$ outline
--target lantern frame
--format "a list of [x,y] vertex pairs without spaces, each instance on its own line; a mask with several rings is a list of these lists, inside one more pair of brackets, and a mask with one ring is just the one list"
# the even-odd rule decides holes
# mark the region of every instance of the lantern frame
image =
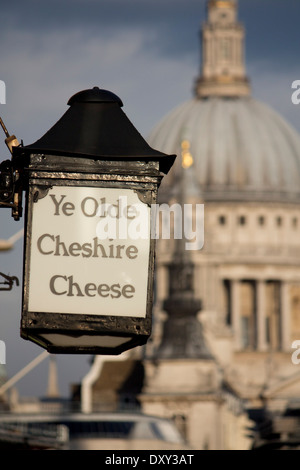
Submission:
[[[39,197],[43,197],[54,186],[66,187],[108,188],[131,189],[135,191],[141,200],[148,205],[156,204],[157,190],[162,176],[159,171],[159,162],[144,162],[140,161],[122,162],[93,161],[86,159],[81,159],[59,156],[34,154],[30,155],[29,176],[25,217],[25,244],[23,294],[23,305],[21,325],[21,334],[22,338],[31,340],[53,353],[83,353],[108,354],[112,353],[112,348],[98,346],[56,345],[50,341],[49,336],[54,334],[78,339],[82,336],[90,336],[95,338],[101,336],[119,337],[129,339],[123,344],[113,348],[113,353],[117,354],[132,347],[145,344],[151,333],[151,325],[154,269],[155,239],[150,239],[146,314],[146,318],[98,315],[34,312],[28,309],[31,245],[33,206]],[[70,165],[74,171],[66,171],[66,164]]]

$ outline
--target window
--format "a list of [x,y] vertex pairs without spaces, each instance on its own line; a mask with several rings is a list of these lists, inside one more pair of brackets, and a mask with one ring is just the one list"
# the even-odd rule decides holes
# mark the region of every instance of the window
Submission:
[[226,60],[226,61],[230,59],[231,53],[231,44],[230,39],[226,38],[223,38],[221,41],[221,55],[222,59]]
[[245,225],[246,223],[246,217],[244,216],[239,216],[238,219],[238,224],[241,225]]
[[258,219],[258,224],[261,226],[265,225],[265,217],[263,216],[259,216]]
[[220,215],[218,219],[219,223],[219,225],[225,225],[226,223],[226,216],[222,215]]
[[276,224],[278,227],[282,226],[282,217],[280,216],[279,215],[276,219]]
[[280,350],[281,338],[280,311],[280,285],[278,281],[269,281],[266,285],[266,305],[265,309],[266,327],[266,341],[269,347],[273,350]]
[[256,348],[256,319],[255,298],[255,294],[254,283],[251,281],[243,281],[240,286],[240,309],[241,333],[242,347],[245,349],[252,349],[252,350]]
[[231,292],[230,281],[228,280],[223,280],[222,284],[221,299],[222,309],[226,314],[226,324],[230,326],[232,325],[232,305]]
[[250,328],[250,319],[247,317],[241,317],[241,332],[242,348],[245,349],[249,348],[250,346],[250,336],[249,332]]
[[290,296],[290,304],[291,314],[290,318],[291,324],[291,341],[298,340],[299,340],[300,336],[300,286],[299,284],[295,284],[291,286],[290,286],[289,290]]
[[293,228],[297,228],[298,225],[298,221],[297,217],[294,217],[292,220],[292,224]]

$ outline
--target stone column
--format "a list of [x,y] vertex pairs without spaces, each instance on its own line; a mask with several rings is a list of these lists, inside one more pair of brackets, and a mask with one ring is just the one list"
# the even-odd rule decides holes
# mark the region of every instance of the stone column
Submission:
[[259,351],[267,351],[266,334],[266,290],[265,281],[259,279],[256,283],[256,304],[257,324],[257,347]]
[[238,58],[238,39],[236,35],[234,37],[234,64],[236,69],[237,64],[239,63]]
[[280,310],[280,316],[281,338],[281,348],[283,351],[290,352],[291,350],[290,319],[291,312],[290,309],[290,284],[286,281],[282,281],[280,288],[280,303],[281,301]]
[[234,338],[235,350],[241,350],[241,327],[240,296],[241,295],[240,288],[240,281],[235,279],[231,281],[231,293],[232,315],[232,325],[234,334]]

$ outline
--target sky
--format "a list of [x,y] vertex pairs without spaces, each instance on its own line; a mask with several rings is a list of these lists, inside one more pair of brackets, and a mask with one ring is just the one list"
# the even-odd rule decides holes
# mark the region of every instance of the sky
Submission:
[[[123,100],[123,110],[145,139],[158,121],[177,105],[193,97],[193,87],[200,70],[201,56],[199,31],[206,15],[206,0],[33,0],[13,0],[9,2],[0,0],[1,12],[0,45],[0,79],[6,84],[6,104],[0,104],[0,114],[10,132],[27,146],[42,136],[68,109],[67,102],[71,96],[79,91],[96,86],[112,91]],[[300,133],[300,106],[292,104],[292,82],[300,79],[300,0],[239,0],[239,18],[246,28],[246,65],[252,88],[253,97],[264,102],[280,113]],[[19,337],[22,285],[9,292],[0,292],[0,339],[6,343],[6,370],[9,377],[13,376],[44,350]],[[68,396],[70,383],[79,383],[90,368],[90,356],[58,355],[57,359],[59,388],[62,395]],[[44,396],[47,390],[48,361],[44,361],[18,383],[17,388],[21,396]],[[0,271],[6,274],[17,275],[21,284],[23,251],[22,240],[18,240],[12,252],[0,253]],[[6,239],[19,231],[23,225],[23,220],[16,222],[11,218],[10,209],[0,209],[0,238]],[[2,135],[0,142],[0,161],[10,158]]]

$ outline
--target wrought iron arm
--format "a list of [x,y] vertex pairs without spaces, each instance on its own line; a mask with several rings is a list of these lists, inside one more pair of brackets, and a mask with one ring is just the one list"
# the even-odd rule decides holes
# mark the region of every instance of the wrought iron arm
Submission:
[[[14,168],[11,160],[6,160],[0,163],[0,208],[7,207],[12,209],[12,215],[15,220],[19,220],[22,214],[22,192],[19,171],[15,168]],[[11,154],[13,153],[13,148],[20,145],[18,141],[14,135],[10,136],[5,126],[1,117],[0,118],[0,124],[6,136],[5,142]]]

